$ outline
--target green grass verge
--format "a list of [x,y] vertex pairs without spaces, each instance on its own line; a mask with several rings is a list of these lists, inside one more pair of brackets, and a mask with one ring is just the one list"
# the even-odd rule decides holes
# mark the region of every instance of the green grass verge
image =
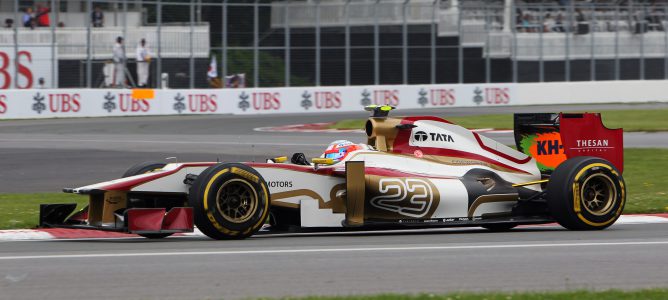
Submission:
[[[668,212],[668,186],[664,184],[668,181],[668,159],[668,149],[625,149],[625,166],[624,175],[627,186],[627,200],[625,213],[651,213]],[[78,203],[81,208],[86,204],[89,197],[62,193],[34,193],[30,194],[0,194],[0,229],[32,228],[38,225],[39,204],[45,203]]]
[[[668,131],[668,109],[660,109],[656,110],[622,110],[602,111],[602,118],[605,125],[610,128],[624,128],[624,131],[630,132],[635,131]],[[467,128],[484,128],[507,129],[512,129],[513,123],[513,114],[492,114],[490,115],[482,115],[459,117],[450,117],[444,116],[447,120]],[[337,122],[330,127],[336,129],[362,129],[366,120],[358,119],[348,119]]]
[[668,299],[668,289],[645,289],[643,290],[621,291],[617,290],[597,291],[578,291],[556,292],[518,292],[506,293],[498,292],[476,293],[459,293],[437,294],[419,294],[415,295],[401,294],[384,294],[365,296],[348,296],[326,297],[317,296],[298,298],[282,298],[280,299],[311,300],[436,300],[537,300],[560,300],[569,299],[578,300],[582,299],[593,300],[616,300],[620,299],[631,300],[641,300]]
[[39,217],[39,204],[65,203],[78,203],[80,208],[87,204],[88,197],[79,195],[60,193],[32,193],[30,194],[0,194],[0,229],[33,228],[37,226]]

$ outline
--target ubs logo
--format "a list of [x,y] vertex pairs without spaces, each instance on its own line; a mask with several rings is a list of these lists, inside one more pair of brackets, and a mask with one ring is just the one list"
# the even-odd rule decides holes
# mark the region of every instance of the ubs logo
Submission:
[[414,139],[417,141],[421,141],[419,142],[426,141],[428,137],[428,135],[426,132],[422,131],[419,131],[414,134]]

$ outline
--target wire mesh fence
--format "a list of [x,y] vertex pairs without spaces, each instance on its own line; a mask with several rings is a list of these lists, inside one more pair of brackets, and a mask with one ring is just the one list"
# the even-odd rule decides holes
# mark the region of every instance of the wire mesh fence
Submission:
[[617,1],[550,1],[546,2],[423,0],[396,1],[356,0],[305,1],[235,0],[220,1],[208,0],[92,0],[76,1],[38,0],[9,0],[0,2],[0,20],[6,20],[0,34],[0,88],[78,87],[131,87],[138,86],[179,88],[312,86],[347,85],[570,81],[593,80],[662,79],[668,78],[668,19],[668,3],[656,1],[650,3],[627,1],[620,5]]

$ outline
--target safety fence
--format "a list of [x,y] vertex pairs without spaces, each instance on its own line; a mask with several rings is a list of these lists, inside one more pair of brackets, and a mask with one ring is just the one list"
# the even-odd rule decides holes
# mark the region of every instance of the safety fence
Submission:
[[668,81],[658,80],[614,81],[551,83],[464,84],[350,86],[228,89],[167,89],[145,90],[115,89],[56,89],[8,90],[0,91],[0,119],[125,116],[148,115],[213,114],[274,114],[297,113],[323,113],[359,111],[366,105],[391,105],[401,109],[424,109],[426,114],[432,108],[494,106],[565,104],[668,101],[668,95],[665,91]]

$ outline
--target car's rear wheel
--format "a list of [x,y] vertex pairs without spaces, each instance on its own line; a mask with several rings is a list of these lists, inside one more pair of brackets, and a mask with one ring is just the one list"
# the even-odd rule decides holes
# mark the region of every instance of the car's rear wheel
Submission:
[[[122,178],[143,174],[150,173],[163,168],[167,164],[159,162],[143,162],[135,165],[131,167],[123,174]],[[172,233],[147,233],[145,234],[137,234],[140,236],[150,239],[161,239],[172,235]]]
[[258,172],[252,168],[242,164],[234,163],[213,165],[202,172],[193,183],[189,196],[189,204],[193,207],[196,226],[206,235],[215,239],[242,239],[250,236],[260,229],[269,215],[269,194],[267,184]]
[[566,228],[574,230],[586,230],[603,229],[613,224],[620,216],[624,207],[626,196],[625,183],[621,174],[611,163],[606,160],[594,157],[576,157],[567,160],[558,166],[551,176],[547,186],[547,197],[549,210],[558,223]]

